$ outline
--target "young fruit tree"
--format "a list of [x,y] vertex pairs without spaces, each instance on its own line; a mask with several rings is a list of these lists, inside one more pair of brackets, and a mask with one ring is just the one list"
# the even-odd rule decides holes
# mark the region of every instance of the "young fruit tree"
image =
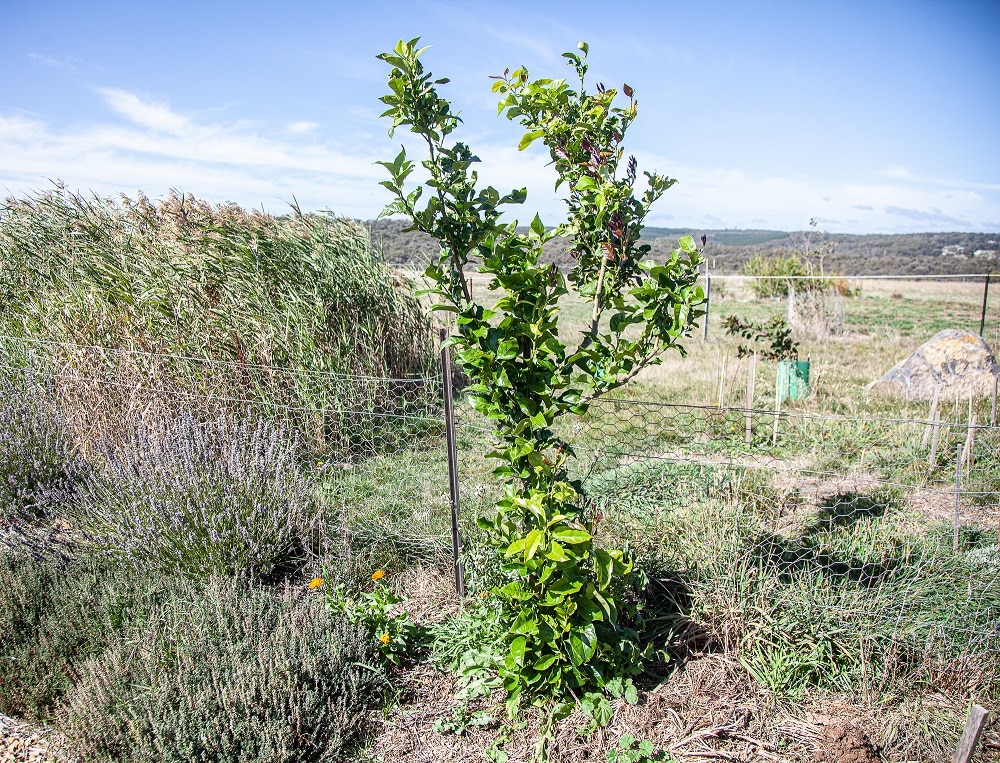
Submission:
[[[639,239],[648,210],[676,180],[646,171],[641,192],[635,157],[624,159],[623,139],[638,110],[633,89],[623,84],[624,105],[615,105],[619,91],[598,84],[592,93],[585,90],[588,45],[564,54],[580,83],[575,89],[563,79],[531,79],[526,68],[505,71],[492,86],[500,96],[499,111],[524,126],[519,150],[540,139],[546,145],[568,208],[568,220],[550,231],[536,215],[526,231],[500,219],[503,207],[524,202],[525,188],[502,195],[492,187],[480,187],[474,166],[479,160],[467,145],[451,138],[461,121],[436,89],[447,82],[424,70],[416,38],[378,56],[391,67],[384,116],[392,119],[390,134],[405,125],[426,144],[425,179],[415,186],[407,182],[416,167],[403,150],[391,161],[381,162],[391,177],[381,183],[396,196],[382,215],[403,214],[412,221],[408,229],[426,232],[440,241],[440,252],[424,273],[437,299],[433,309],[454,313],[454,332],[448,341],[472,383],[466,390],[473,407],[495,423],[495,474],[505,485],[493,515],[479,521],[501,558],[505,579],[488,593],[501,603],[506,637],[492,667],[506,691],[511,714],[524,702],[559,702],[618,685],[639,671],[638,635],[619,621],[621,580],[632,572],[632,561],[624,551],[596,546],[580,483],[568,475],[572,448],[557,433],[556,422],[569,415],[582,416],[594,400],[626,384],[670,349],[685,353],[681,342],[702,314],[703,292],[696,282],[700,256],[691,237],[685,237],[664,264],[646,260],[650,247]],[[560,332],[561,306],[569,293],[586,301],[590,323],[571,347]],[[540,261],[544,243],[561,236],[576,262],[568,274]],[[503,295],[490,305],[472,296],[468,276],[477,259],[479,272],[490,276],[489,290]]]

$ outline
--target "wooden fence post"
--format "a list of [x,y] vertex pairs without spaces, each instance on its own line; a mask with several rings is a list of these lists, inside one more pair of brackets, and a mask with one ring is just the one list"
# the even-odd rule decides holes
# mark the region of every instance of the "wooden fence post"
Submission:
[[981,316],[981,320],[979,330],[979,336],[982,337],[984,333],[988,298],[989,287],[991,278],[991,273],[987,273],[985,281]]
[[968,427],[967,436],[963,452],[963,458],[965,463],[967,474],[971,472],[974,464],[974,454],[975,434],[978,422],[977,414],[973,413],[970,418]]
[[991,413],[990,426],[992,427],[997,425],[997,413],[998,391],[998,382],[1000,382],[1000,377],[994,376],[994,381],[991,402]]
[[953,758],[953,763],[969,763],[972,759],[982,733],[990,714],[985,708],[974,703],[970,709],[967,722],[957,750]]
[[957,553],[959,549],[959,545],[961,505],[961,478],[963,455],[963,447],[959,444],[956,451],[956,475],[955,498],[955,507],[953,525],[953,552]]
[[776,393],[776,403],[774,415],[772,443],[772,448],[776,447],[779,431],[779,423],[781,407],[781,395]]
[[937,450],[940,421],[940,411],[935,411],[932,427],[931,448],[928,459],[929,468],[934,468],[936,464]]
[[747,390],[745,432],[745,442],[748,447],[752,444],[752,424],[754,397],[754,392],[756,373],[757,354],[755,351],[751,357]]
[[922,442],[922,448],[927,447],[931,434],[935,419],[941,387],[940,383],[937,383],[934,394],[928,420],[928,424],[925,430]]

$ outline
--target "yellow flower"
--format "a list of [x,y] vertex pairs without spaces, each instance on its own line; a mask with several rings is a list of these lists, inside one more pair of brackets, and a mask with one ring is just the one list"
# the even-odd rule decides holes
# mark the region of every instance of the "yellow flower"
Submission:
[[385,574],[384,570],[378,569],[372,573],[371,578],[373,581],[377,581],[383,578]]
[[323,585],[325,581],[322,577],[314,577],[309,584],[309,589],[312,590],[317,588]]
[[388,632],[384,632],[379,638],[380,642],[384,645],[388,644],[390,640],[390,636]]

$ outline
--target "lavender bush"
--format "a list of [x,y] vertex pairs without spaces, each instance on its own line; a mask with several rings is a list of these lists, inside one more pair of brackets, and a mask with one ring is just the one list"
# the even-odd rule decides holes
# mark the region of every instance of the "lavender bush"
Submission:
[[45,517],[53,506],[67,499],[84,471],[84,462],[76,454],[62,418],[39,381],[28,372],[0,376],[0,524],[8,527],[16,522],[23,522]]
[[81,680],[69,696],[60,723],[76,751],[88,761],[130,761],[280,763],[345,760],[345,749],[360,730],[366,714],[383,692],[386,682],[362,634],[342,618],[336,620],[306,599],[289,592],[282,597],[264,589],[214,579],[203,587],[192,586],[187,595],[174,595],[151,616],[147,624],[83,667]]
[[314,516],[313,486],[296,462],[296,444],[271,423],[220,419],[203,424],[187,416],[150,431],[135,426],[134,433],[113,444],[104,443],[98,461],[103,465],[82,482],[73,518],[85,536],[87,546],[142,572],[179,573],[200,578],[215,575],[262,578],[293,569],[302,556],[302,536]]

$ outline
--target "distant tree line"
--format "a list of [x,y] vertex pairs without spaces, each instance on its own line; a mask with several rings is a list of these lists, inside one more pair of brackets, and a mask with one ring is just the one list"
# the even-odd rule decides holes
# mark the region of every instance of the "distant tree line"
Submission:
[[[674,249],[678,236],[693,235],[697,241],[704,234],[707,239],[705,257],[707,265],[714,273],[741,273],[746,263],[756,258],[795,257],[813,261],[818,253],[823,253],[822,268],[829,275],[927,275],[1000,272],[1000,261],[974,258],[973,253],[979,250],[1000,250],[1000,234],[974,233],[926,233],[857,235],[756,230],[696,230],[684,228],[647,228],[643,234],[652,248],[652,256],[666,256]],[[371,230],[373,243],[380,247],[386,263],[399,266],[421,267],[437,253],[438,243],[429,236],[416,232],[403,233],[405,224],[402,220],[384,219],[364,224]],[[555,239],[545,246],[545,259],[565,268],[572,266],[573,261],[564,242]],[[961,255],[941,255],[944,247],[964,247]]]

